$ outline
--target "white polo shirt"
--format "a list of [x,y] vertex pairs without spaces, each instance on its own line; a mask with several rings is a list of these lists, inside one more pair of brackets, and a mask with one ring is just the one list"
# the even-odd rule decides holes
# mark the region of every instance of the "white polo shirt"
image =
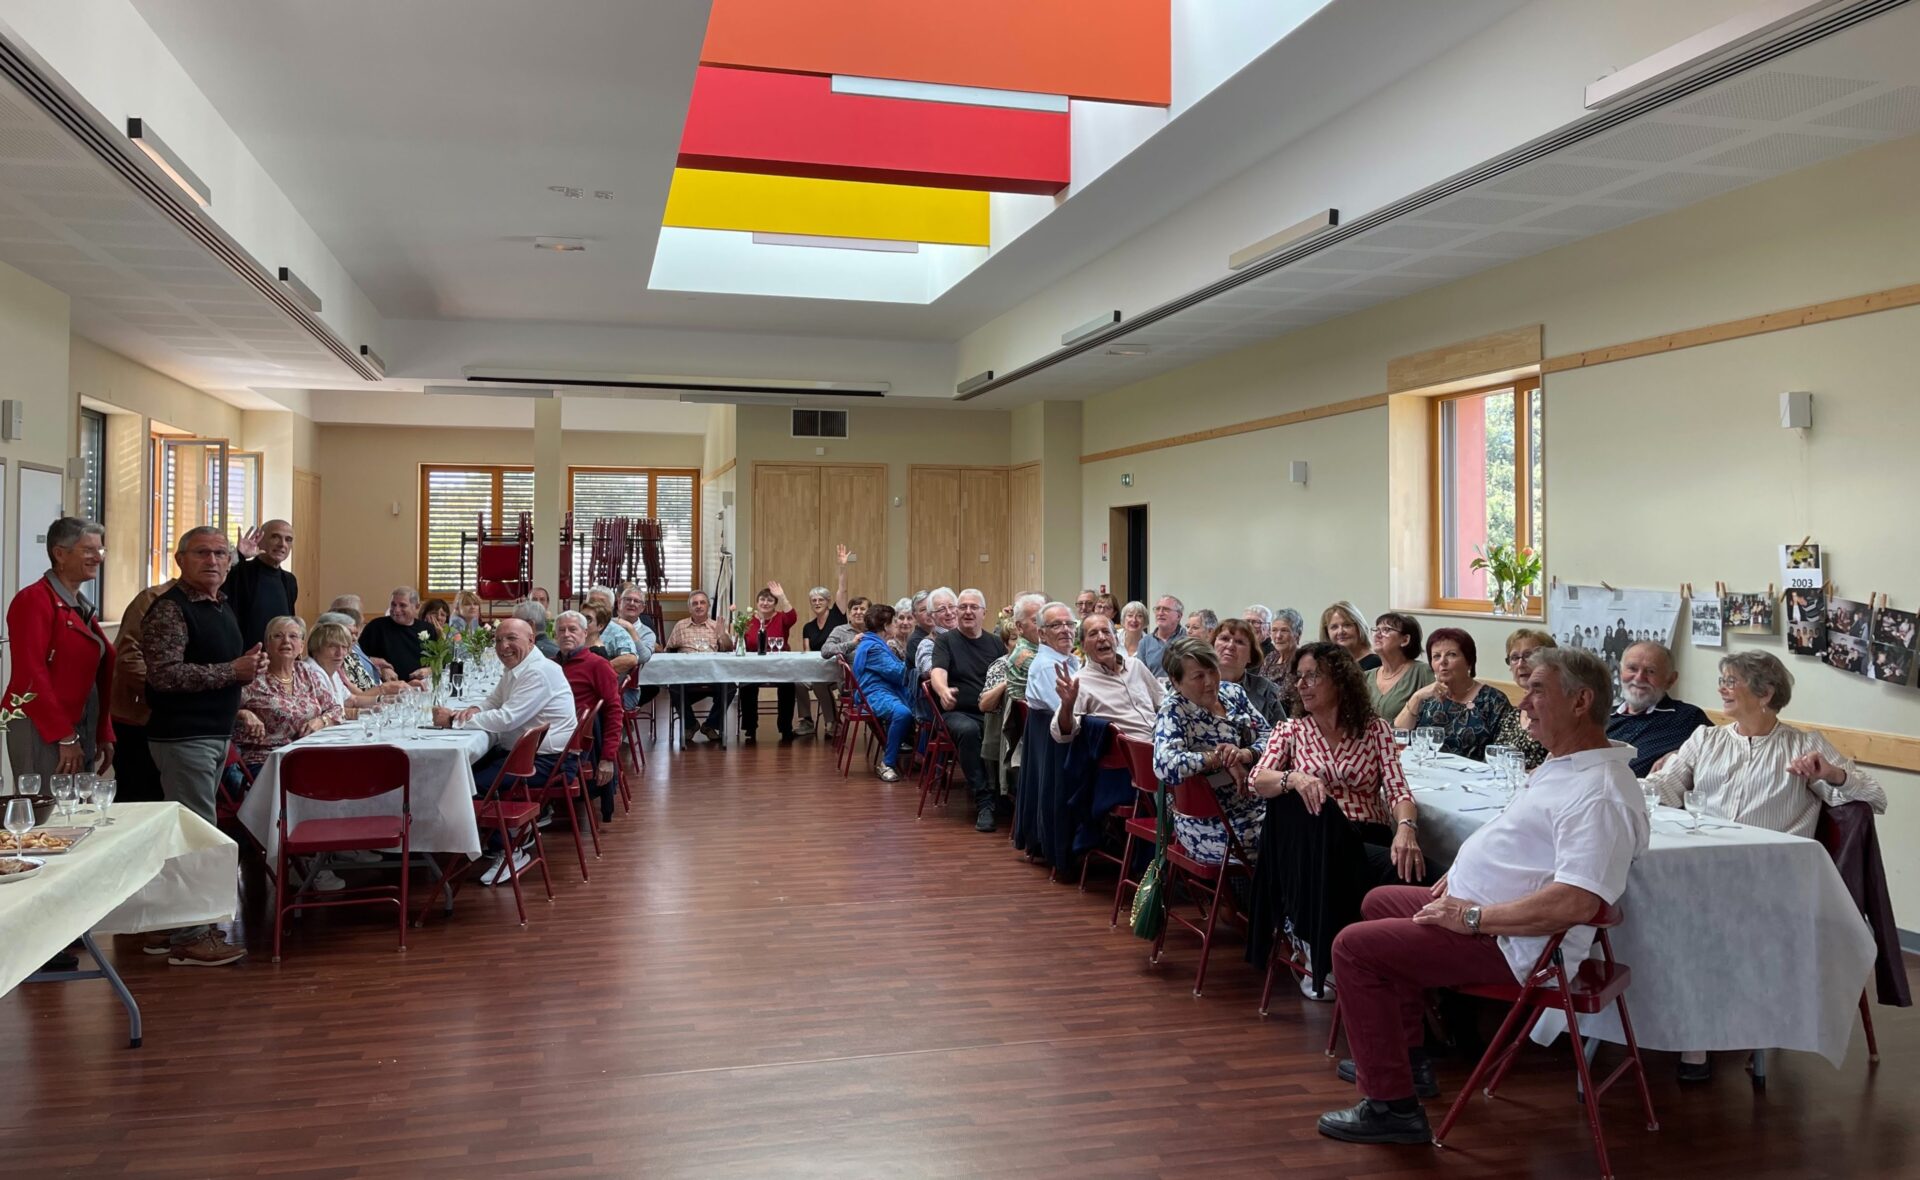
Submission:
[[[1631,862],[1648,847],[1649,823],[1637,782],[1628,765],[1635,753],[1632,746],[1610,741],[1609,747],[1548,759],[1532,775],[1504,812],[1472,835],[1459,850],[1447,878],[1448,895],[1484,905],[1516,901],[1556,882],[1587,890],[1611,905],[1623,894]],[[1546,945],[1546,936],[1500,936],[1499,943],[1516,976],[1523,980]],[[1569,932],[1561,945],[1570,973],[1587,956],[1593,937],[1592,928],[1581,926]]]

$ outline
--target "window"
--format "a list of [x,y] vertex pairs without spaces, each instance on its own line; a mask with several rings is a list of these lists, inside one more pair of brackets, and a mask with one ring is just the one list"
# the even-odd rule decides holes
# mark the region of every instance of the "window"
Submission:
[[230,451],[227,456],[226,489],[228,511],[227,532],[230,544],[237,545],[241,537],[261,523],[261,494],[262,454],[258,452]]
[[1544,513],[1542,447],[1542,409],[1538,379],[1530,376],[1512,384],[1437,398],[1433,402],[1434,469],[1437,476],[1434,532],[1436,606],[1443,609],[1488,610],[1490,605],[1487,574],[1469,567],[1490,546],[1505,542],[1542,551]]
[[[81,408],[79,422],[79,455],[84,465],[78,484],[77,513],[80,518],[105,525],[104,496],[104,478],[106,439],[106,416],[96,411]],[[102,579],[105,567],[103,562],[101,575],[97,576],[83,588],[83,593],[95,604],[102,603]]]
[[[606,517],[638,517],[659,519],[662,529],[662,554],[667,594],[686,594],[692,589],[698,541],[697,522],[698,510],[697,471],[682,469],[569,468],[569,500],[576,536],[591,536],[593,521]],[[575,544],[576,587],[584,582],[587,545]]]
[[149,585],[173,576],[172,550],[180,536],[189,529],[206,524],[224,528],[231,543],[261,522],[262,455],[257,452],[232,451],[225,440],[158,434],[150,438],[154,496],[149,565]]
[[480,528],[492,533],[499,529],[516,527],[522,513],[533,513],[533,469],[521,467],[475,466],[422,466],[421,558],[418,588],[424,596],[448,596],[473,584],[477,551],[471,544],[462,549],[462,533],[472,537]]

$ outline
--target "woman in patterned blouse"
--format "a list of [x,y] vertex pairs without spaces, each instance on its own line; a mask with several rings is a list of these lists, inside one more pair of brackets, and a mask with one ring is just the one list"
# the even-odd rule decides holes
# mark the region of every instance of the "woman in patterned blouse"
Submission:
[[1486,747],[1498,739],[1505,716],[1514,709],[1506,695],[1497,688],[1476,681],[1477,651],[1471,635],[1457,628],[1439,628],[1427,638],[1427,656],[1436,680],[1414,693],[1393,724],[1398,729],[1437,727],[1443,730],[1441,751],[1483,761]]
[[[1557,641],[1546,631],[1529,628],[1520,628],[1511,633],[1506,641],[1506,663],[1520,689],[1526,689],[1531,672],[1528,656],[1535,650],[1557,647]],[[1523,756],[1526,768],[1530,773],[1545,761],[1547,754],[1546,748],[1533,738],[1529,729],[1527,715],[1516,706],[1503,720],[1496,741],[1519,750]]]
[[233,733],[243,759],[256,769],[273,750],[341,720],[342,708],[316,666],[305,659],[304,625],[298,617],[282,616],[271,619],[264,632],[264,645],[269,662],[266,671],[248,683],[242,693],[241,704]]
[[[1220,683],[1217,654],[1204,643],[1179,636],[1168,645],[1162,664],[1174,690],[1163,698],[1154,731],[1154,772],[1169,785],[1196,775],[1206,775],[1242,849],[1251,857],[1258,843],[1266,803],[1244,791],[1246,769],[1255,761],[1254,749],[1264,745],[1271,728],[1238,685]],[[1183,850],[1195,859],[1213,864],[1224,860],[1227,852],[1226,830],[1219,820],[1173,814],[1174,835]]]

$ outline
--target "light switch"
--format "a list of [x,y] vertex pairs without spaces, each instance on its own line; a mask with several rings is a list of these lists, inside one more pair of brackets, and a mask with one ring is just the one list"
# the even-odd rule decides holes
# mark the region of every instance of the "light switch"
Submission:
[[991,562],[990,554],[986,553],[980,553],[978,559],[981,564],[987,564]]

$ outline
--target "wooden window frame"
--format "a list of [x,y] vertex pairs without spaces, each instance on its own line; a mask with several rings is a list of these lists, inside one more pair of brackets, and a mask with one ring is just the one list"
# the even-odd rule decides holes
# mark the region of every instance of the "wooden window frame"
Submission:
[[430,526],[429,503],[429,477],[432,472],[445,471],[490,474],[493,480],[490,508],[490,517],[497,529],[501,523],[502,477],[505,472],[534,472],[531,465],[502,464],[421,463],[418,474],[419,500],[417,550],[418,580],[416,584],[423,599],[436,594],[450,594],[461,588],[430,587],[429,582],[429,548]]
[[[660,467],[582,465],[567,467],[566,513],[574,511],[574,482],[576,474],[644,474],[648,476],[648,501],[646,517],[657,520],[657,492],[659,476],[689,477],[691,482],[692,531],[691,542],[692,564],[688,589],[679,591],[663,591],[659,599],[664,603],[684,603],[694,589],[701,589],[702,533],[702,471],[696,467]],[[583,596],[586,588],[576,586],[576,591]],[[577,536],[574,544],[581,544]]]
[[[1494,606],[1490,599],[1450,597],[1444,594],[1443,554],[1446,546],[1444,521],[1449,492],[1443,444],[1442,416],[1447,403],[1511,390],[1515,397],[1515,538],[1522,546],[1529,544],[1533,531],[1533,459],[1542,441],[1533,437],[1532,420],[1533,402],[1541,397],[1541,380],[1539,374],[1527,374],[1508,380],[1429,398],[1428,425],[1432,479],[1429,530],[1429,583],[1432,593],[1430,608],[1441,611],[1492,615]],[[1528,597],[1527,616],[1537,618],[1543,615],[1543,599],[1538,593]],[[1541,490],[1541,517],[1546,515],[1544,486]],[[1545,462],[1543,450],[1540,459],[1544,484]],[[1542,546],[1544,550],[1544,518],[1541,523]],[[1544,403],[1540,409],[1544,434]]]

